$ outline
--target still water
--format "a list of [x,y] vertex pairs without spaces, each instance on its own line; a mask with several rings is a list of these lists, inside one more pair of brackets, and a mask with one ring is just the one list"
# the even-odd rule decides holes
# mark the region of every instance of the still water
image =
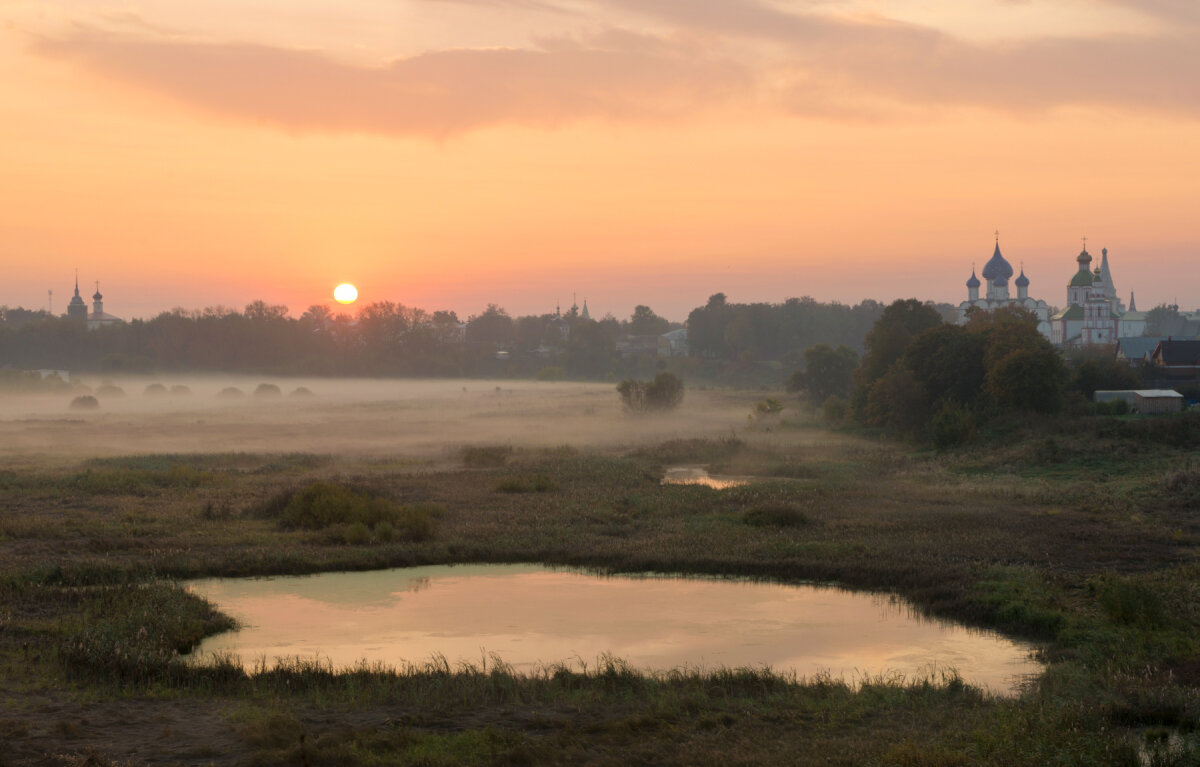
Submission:
[[671,484],[700,485],[720,490],[744,485],[749,483],[753,478],[742,477],[712,476],[705,468],[690,466],[680,466],[666,468],[661,484],[667,485]]
[[1013,693],[1020,679],[1041,672],[1028,647],[993,634],[918,616],[902,600],[826,587],[708,578],[653,576],[601,576],[534,565],[457,565],[258,579],[215,579],[192,582],[189,587],[237,619],[243,628],[204,640],[198,653],[234,653],[250,668],[259,660],[287,656],[318,657],[342,668],[363,659],[395,665],[421,664],[440,652],[451,664],[474,663],[493,653],[520,672],[562,662],[571,667],[592,666],[603,653],[615,655],[644,670],[762,666],[806,676],[827,672],[851,682],[883,674],[921,677],[955,669],[965,681],[1000,694]]

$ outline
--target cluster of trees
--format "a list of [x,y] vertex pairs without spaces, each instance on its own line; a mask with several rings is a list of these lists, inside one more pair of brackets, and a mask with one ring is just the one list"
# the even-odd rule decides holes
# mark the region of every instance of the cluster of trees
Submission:
[[780,361],[788,368],[799,366],[805,349],[819,344],[842,345],[861,352],[864,337],[883,312],[884,304],[868,299],[853,307],[837,303],[820,303],[809,297],[789,299],[781,304],[756,303],[748,304],[730,304],[722,292],[710,297],[705,306],[694,309],[689,315],[687,322],[691,355],[731,361]]
[[[813,402],[825,405],[827,413],[847,413],[859,423],[882,428],[898,436],[929,438],[941,448],[967,440],[975,426],[1004,412],[1054,413],[1062,409],[1071,395],[1089,398],[1095,390],[1137,388],[1138,375],[1106,353],[1083,353],[1069,360],[1037,331],[1037,317],[1021,308],[974,314],[965,326],[945,323],[939,311],[912,298],[889,305],[865,337],[865,352],[856,369],[853,349],[818,346],[806,351],[807,369],[792,376],[791,389],[805,391]],[[849,393],[849,404],[840,399]]]

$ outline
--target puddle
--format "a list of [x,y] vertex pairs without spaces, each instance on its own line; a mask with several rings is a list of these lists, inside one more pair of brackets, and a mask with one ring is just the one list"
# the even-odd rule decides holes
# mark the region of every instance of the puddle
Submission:
[[439,654],[453,664],[475,664],[493,653],[520,673],[561,662],[575,669],[609,653],[642,670],[768,666],[778,672],[810,676],[826,672],[852,683],[866,677],[900,674],[909,679],[956,670],[966,682],[1006,695],[1015,692],[1021,680],[1041,672],[1030,647],[994,634],[919,616],[904,600],[828,587],[710,578],[651,576],[601,576],[534,565],[459,565],[260,579],[215,579],[191,582],[190,588],[236,618],[244,628],[205,639],[197,653],[234,653],[250,669],[259,661],[292,656],[321,657],[340,669],[364,659],[393,665],[420,664]]
[[756,479],[751,477],[746,477],[711,475],[704,468],[688,466],[666,468],[661,484],[688,484],[701,485],[717,489],[723,489],[745,485]]

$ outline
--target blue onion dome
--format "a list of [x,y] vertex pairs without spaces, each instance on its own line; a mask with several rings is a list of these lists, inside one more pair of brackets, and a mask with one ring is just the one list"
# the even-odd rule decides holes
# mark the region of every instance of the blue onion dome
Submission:
[[1015,285],[1018,287],[1028,287],[1029,283],[1029,279],[1025,276],[1022,267],[1021,273],[1015,281]]
[[968,281],[966,283],[967,288],[978,288],[981,284],[980,280],[976,276],[974,268],[972,274]]
[[1014,271],[1010,263],[1002,256],[997,242],[993,255],[983,269],[982,273],[983,279],[1002,284],[1006,283],[1009,278],[1013,276]]

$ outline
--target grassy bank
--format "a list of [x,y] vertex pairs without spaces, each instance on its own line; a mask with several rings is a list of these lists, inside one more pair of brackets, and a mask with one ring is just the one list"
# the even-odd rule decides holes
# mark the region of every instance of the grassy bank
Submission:
[[[859,435],[829,432],[800,416],[770,426],[713,437],[654,439],[602,450],[478,443],[418,461],[345,453],[205,453],[12,462],[0,472],[6,504],[0,520],[0,661],[6,704],[0,716],[0,763],[63,763],[300,764],[768,763],[829,764],[1188,764],[1197,760],[1200,717],[1200,468],[1189,456],[1200,427],[1195,420],[1084,418],[1003,423],[963,451],[936,454]],[[474,667],[448,662],[396,669],[364,667],[340,674],[314,663],[286,662],[251,675],[229,662],[198,670],[178,654],[229,622],[175,583],[191,577],[279,574],[459,562],[540,562],[616,572],[662,571],[824,581],[903,594],[927,612],[1043,642],[1047,672],[1017,699],[994,699],[957,680],[872,680],[858,689],[829,678],[799,680],[761,670],[642,674],[611,658],[588,670],[556,666],[522,677],[495,660]],[[726,489],[659,484],[664,466],[702,464],[714,472],[761,477],[761,481]]]

